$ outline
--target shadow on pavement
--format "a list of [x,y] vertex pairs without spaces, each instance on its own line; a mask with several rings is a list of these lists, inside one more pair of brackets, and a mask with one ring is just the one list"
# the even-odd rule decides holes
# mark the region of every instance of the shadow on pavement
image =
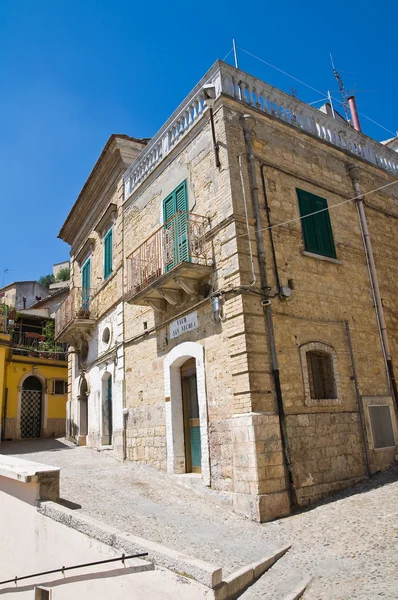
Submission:
[[72,450],[75,446],[62,439],[50,438],[51,439],[18,440],[2,442],[0,446],[0,454],[9,455],[32,454],[40,452],[64,450]]

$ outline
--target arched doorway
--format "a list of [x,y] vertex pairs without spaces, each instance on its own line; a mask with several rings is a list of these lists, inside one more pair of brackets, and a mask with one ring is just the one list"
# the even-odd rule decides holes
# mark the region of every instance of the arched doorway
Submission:
[[[191,471],[201,472],[203,482],[207,485],[211,485],[210,470],[209,439],[208,414],[206,392],[204,349],[200,343],[194,342],[183,342],[172,349],[164,358],[165,409],[167,459],[167,473],[172,474],[181,474]],[[194,456],[190,467],[187,463],[186,449]],[[189,401],[193,407],[186,408],[184,414],[184,407]],[[199,466],[200,470],[193,469],[199,462],[199,456],[201,460]],[[189,439],[186,432],[189,423]],[[200,441],[200,451],[198,443],[198,437]],[[196,402],[198,406],[198,413],[196,407]],[[190,444],[193,440],[193,448]],[[188,382],[183,381],[188,378]]]
[[79,428],[78,432],[79,438],[79,444],[83,446],[86,442],[86,437],[88,434],[88,386],[87,381],[84,374],[82,374],[79,385],[79,393],[78,397],[79,409]]
[[113,425],[113,415],[112,392],[112,374],[106,374],[102,381],[102,430],[101,441],[102,445],[112,445]]
[[24,381],[22,386],[20,428],[22,438],[40,438],[41,433],[42,413],[42,383],[36,376],[29,376]]
[[197,388],[196,365],[195,358],[190,358],[180,367],[182,398],[182,403],[184,427],[185,467],[186,472],[201,473],[201,447],[200,424],[198,397]]

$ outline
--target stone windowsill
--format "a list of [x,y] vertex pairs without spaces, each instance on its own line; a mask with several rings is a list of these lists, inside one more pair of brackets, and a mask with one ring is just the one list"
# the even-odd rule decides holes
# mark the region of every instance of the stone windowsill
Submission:
[[310,252],[303,250],[301,250],[301,255],[316,259],[325,261],[340,265],[343,264],[342,261],[334,258],[328,257]]

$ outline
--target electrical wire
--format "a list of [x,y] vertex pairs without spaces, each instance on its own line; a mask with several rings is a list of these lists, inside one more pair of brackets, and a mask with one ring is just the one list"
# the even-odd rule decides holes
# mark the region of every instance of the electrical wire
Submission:
[[223,61],[224,63],[226,60],[233,50],[233,48],[230,49],[230,50],[224,58]]
[[[293,218],[286,221],[275,224],[261,229],[262,231],[266,231],[289,224],[293,222],[301,221],[301,220],[322,212],[328,211],[334,208],[345,204],[351,202],[361,199],[364,197],[398,183],[398,179],[394,181],[374,189],[367,192],[362,193],[360,196],[356,196],[337,203],[322,209],[309,213],[305,215]],[[237,238],[242,237],[246,237],[247,234],[243,234],[236,236]]]
[[[272,68],[287,76],[308,88],[324,97],[328,95],[313,87],[283,70],[253,54],[243,48],[239,47],[239,51],[240,50],[250,56]],[[397,137],[397,133],[385,127],[363,113],[358,111],[358,114],[362,116],[373,123],[381,128]],[[333,100],[341,105],[341,100],[331,96],[332,100]]]

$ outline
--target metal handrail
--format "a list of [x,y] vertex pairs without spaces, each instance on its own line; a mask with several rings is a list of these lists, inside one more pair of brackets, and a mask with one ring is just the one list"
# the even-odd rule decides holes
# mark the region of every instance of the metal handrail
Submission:
[[178,215],[185,215],[189,218],[193,217],[195,218],[202,219],[205,221],[211,222],[210,221],[209,217],[188,211],[182,211],[180,210],[175,213],[166,221],[161,225],[154,231],[140,244],[126,257],[126,260],[130,259],[133,255],[153,237],[161,231],[163,231],[176,219]]
[[57,569],[42,572],[20,577],[16,577],[12,579],[1,581],[0,584],[1,585],[9,583],[13,583],[17,584],[17,582],[23,580],[36,577],[47,575],[60,572],[61,573],[70,570],[98,565],[120,561],[124,562],[125,560],[133,558],[139,558],[143,557],[148,556],[148,553],[139,553],[141,554],[129,555],[127,556],[123,553],[121,557],[88,563],[76,565],[68,567],[64,567]]

